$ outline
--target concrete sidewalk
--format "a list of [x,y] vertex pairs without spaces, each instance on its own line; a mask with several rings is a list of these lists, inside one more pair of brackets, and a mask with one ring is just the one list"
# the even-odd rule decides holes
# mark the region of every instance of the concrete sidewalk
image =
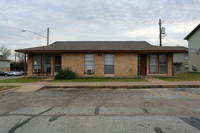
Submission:
[[42,88],[200,88],[200,81],[177,81],[169,82],[165,81],[163,82],[159,82],[156,80],[157,81],[143,82],[46,82],[28,83],[0,83],[0,86],[11,85],[22,86],[15,92],[33,92],[38,90]]

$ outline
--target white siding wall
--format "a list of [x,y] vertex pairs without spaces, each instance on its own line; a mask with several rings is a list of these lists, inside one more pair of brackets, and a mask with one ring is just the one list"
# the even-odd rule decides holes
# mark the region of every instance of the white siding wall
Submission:
[[10,69],[10,61],[0,61],[0,68],[3,67],[9,67]]
[[195,66],[196,67],[198,72],[200,72],[200,29],[199,29],[188,39],[189,53],[189,71],[193,71],[192,68],[192,66]]
[[189,53],[194,53],[198,51],[199,48],[200,50],[200,29],[199,29],[188,39]]
[[185,60],[185,53],[174,53],[173,56],[173,62],[188,62],[188,60]]

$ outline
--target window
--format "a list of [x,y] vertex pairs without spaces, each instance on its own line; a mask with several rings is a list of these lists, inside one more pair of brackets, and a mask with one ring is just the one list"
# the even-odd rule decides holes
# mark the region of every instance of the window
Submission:
[[188,60],[188,53],[184,53],[184,59],[187,60]]
[[40,73],[41,71],[41,55],[33,55],[33,68],[35,73]]
[[54,68],[55,76],[61,69],[61,55],[55,55],[54,58]]
[[167,73],[167,55],[165,54],[162,54],[158,55],[150,55],[150,73]]
[[51,56],[49,55],[33,55],[33,65],[34,73],[50,73],[51,71]]
[[159,72],[162,73],[167,73],[167,55],[163,54],[164,55],[159,55]]
[[114,72],[114,54],[104,54],[104,62],[105,62],[104,66],[105,64],[104,69],[104,73],[113,74]]
[[91,73],[94,73],[94,54],[85,54],[85,73],[88,73],[88,70],[91,70]]
[[157,67],[158,69],[158,62],[157,57],[158,59],[157,55],[150,55],[150,73],[157,73],[158,71]]
[[176,73],[180,73],[180,65],[176,65]]
[[50,65],[51,67],[50,61],[51,63],[51,56],[49,55],[43,55],[42,58],[42,72],[45,73],[50,73],[51,72],[51,68]]

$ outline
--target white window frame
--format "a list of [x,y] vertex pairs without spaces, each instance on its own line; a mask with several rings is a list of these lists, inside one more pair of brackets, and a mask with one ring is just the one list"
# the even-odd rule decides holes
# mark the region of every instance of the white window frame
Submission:
[[[168,55],[166,54],[150,54],[149,57],[149,73],[152,74],[166,74],[168,71]],[[161,55],[166,55],[167,57],[166,64],[162,64],[160,63],[160,59],[159,59]],[[166,65],[166,72],[160,72],[160,66],[163,65],[161,66]],[[156,58],[156,63],[154,64],[152,64],[151,57],[151,56],[155,56]],[[156,70],[155,71],[151,71],[151,67],[155,66],[154,67],[156,66]]]
[[[114,74],[114,54],[104,54],[104,73],[107,74]],[[113,69],[112,72],[108,72],[107,68],[110,67]]]
[[[159,66],[158,61],[158,55],[156,54],[151,54],[149,57],[149,72],[152,73],[158,73],[158,64]],[[155,56],[156,58],[156,62],[154,63],[152,63],[151,58],[151,56]],[[154,71],[150,71],[152,70],[151,67],[156,67],[156,70]]]
[[92,74],[94,74],[95,65],[94,58],[94,54],[85,54],[85,72],[87,75],[87,69],[91,69],[92,70]]
[[188,60],[188,53],[184,53],[184,60]]
[[[167,54],[161,54],[157,55],[159,56],[159,63],[158,61],[159,69],[159,73],[167,73],[168,69],[168,58]],[[166,60],[165,61],[167,62],[162,64],[161,61],[160,63],[161,59],[160,57],[163,55],[166,56]],[[166,71],[165,72],[161,72],[161,68],[162,66],[166,66]]]

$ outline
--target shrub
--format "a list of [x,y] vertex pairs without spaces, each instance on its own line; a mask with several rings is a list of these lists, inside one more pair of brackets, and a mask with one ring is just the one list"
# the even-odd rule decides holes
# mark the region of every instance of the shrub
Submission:
[[71,70],[70,68],[65,68],[67,69],[60,70],[56,76],[55,75],[55,80],[60,80],[69,79],[73,79],[77,77],[76,73]]

